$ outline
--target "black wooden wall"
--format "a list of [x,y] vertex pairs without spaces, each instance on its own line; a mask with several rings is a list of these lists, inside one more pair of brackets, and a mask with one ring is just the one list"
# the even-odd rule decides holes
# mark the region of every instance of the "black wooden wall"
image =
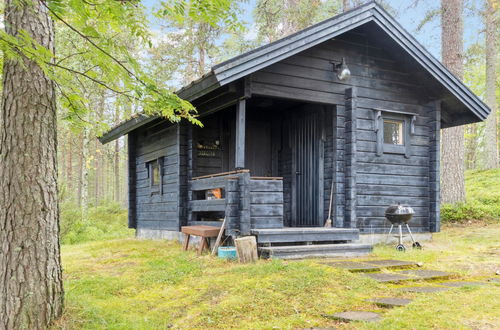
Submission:
[[[360,31],[354,31],[312,48],[252,74],[249,80],[251,97],[288,100],[286,107],[272,106],[262,109],[250,102],[247,111],[247,142],[246,147],[247,167],[261,176],[283,176],[284,206],[285,225],[290,216],[291,151],[285,142],[288,138],[286,118],[293,107],[290,101],[299,107],[309,104],[318,104],[314,109],[323,111],[324,128],[324,158],[322,187],[324,219],[328,214],[330,191],[333,182],[334,193],[333,214],[336,227],[356,227],[365,232],[383,232],[389,225],[384,218],[384,211],[388,205],[397,202],[411,205],[417,211],[411,227],[418,231],[439,231],[439,104],[431,101],[424,85],[405,64],[404,58],[397,57],[374,40],[370,40]],[[234,169],[235,136],[234,107],[229,107],[225,110],[202,118],[206,128],[191,128],[187,125],[152,124],[133,133],[131,156],[135,154],[135,183],[136,203],[135,218],[138,228],[178,230],[186,217],[186,193],[187,181],[190,177],[222,172]],[[375,109],[381,109],[417,113],[409,154],[377,154],[377,135],[375,129]],[[163,195],[151,194],[145,163],[158,156],[164,156]],[[339,81],[332,69],[332,61],[339,61],[343,56],[346,60],[353,76],[346,82]],[[197,157],[197,142],[209,144],[217,140],[221,147],[208,157]],[[264,157],[260,163],[257,157]]]
[[[327,127],[325,147],[325,178],[324,183],[325,219],[327,215],[331,183],[329,173],[335,170],[335,222],[337,226],[351,226],[359,228],[366,232],[382,232],[388,225],[384,218],[384,211],[390,203],[400,202],[411,205],[417,211],[411,226],[418,231],[428,231],[430,227],[430,185],[439,177],[433,174],[433,182],[429,181],[431,151],[435,149],[436,139],[431,140],[431,120],[427,106],[428,100],[424,88],[406,67],[403,60],[396,58],[376,42],[365,38],[363,34],[354,32],[345,34],[337,39],[329,41],[252,74],[251,83],[253,95],[276,97],[305,102],[328,104],[336,110],[333,118],[327,120]],[[376,155],[376,133],[374,129],[374,108],[417,113],[415,132],[411,137],[411,149],[409,159],[400,154],[388,154]],[[338,81],[332,69],[332,61],[340,60],[344,56],[353,75],[347,82]]]
[[[184,210],[179,208],[180,204],[181,184],[185,184],[186,168],[185,164],[181,162],[181,150],[185,149],[183,145],[178,144],[180,129],[179,125],[171,125],[164,121],[160,121],[138,130],[134,133],[135,141],[133,153],[135,157],[135,183],[136,215],[137,229],[166,230],[179,230],[179,214]],[[159,158],[163,158],[162,179],[162,191],[152,192],[146,163]]]

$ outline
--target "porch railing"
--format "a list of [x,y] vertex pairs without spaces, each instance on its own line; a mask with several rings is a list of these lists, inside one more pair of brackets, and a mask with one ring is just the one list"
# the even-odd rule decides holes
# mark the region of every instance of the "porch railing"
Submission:
[[[220,215],[221,220],[225,216],[227,221],[226,234],[234,236],[249,235],[252,228],[278,228],[283,226],[283,187],[282,178],[256,177],[251,177],[249,170],[239,170],[237,171],[229,172],[194,178],[189,181],[188,194],[188,225],[200,224],[220,226],[223,221],[200,221],[198,216],[207,214]],[[207,191],[213,191],[218,189],[221,193],[220,198],[206,199]]]

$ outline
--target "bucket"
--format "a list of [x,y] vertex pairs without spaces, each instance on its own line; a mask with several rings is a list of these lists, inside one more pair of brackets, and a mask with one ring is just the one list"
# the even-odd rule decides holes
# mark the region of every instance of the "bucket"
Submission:
[[232,246],[229,246],[225,247],[219,247],[218,250],[218,257],[224,259],[236,259],[237,257],[236,251],[236,247]]

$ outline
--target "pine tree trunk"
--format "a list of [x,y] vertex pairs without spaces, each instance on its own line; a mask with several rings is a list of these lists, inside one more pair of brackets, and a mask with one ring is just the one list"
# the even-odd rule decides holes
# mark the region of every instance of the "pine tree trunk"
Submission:
[[[55,319],[61,315],[63,306],[63,292],[59,240],[59,216],[57,178],[57,138],[55,93],[53,84],[36,64],[26,59],[23,64],[5,59],[3,70],[3,88],[0,127],[0,260],[0,329],[44,329]],[[16,36],[20,30],[24,30],[42,45],[54,52],[54,40],[53,23],[41,1],[34,0],[5,0],[5,28],[7,33]]]
[[465,126],[466,137],[465,144],[466,151],[465,155],[466,163],[466,169],[477,169],[477,159],[479,147],[478,142],[479,141],[478,134],[478,127],[476,123]]
[[495,93],[496,85],[496,58],[497,54],[496,33],[497,29],[496,10],[494,6],[494,0],[487,0],[487,6],[485,15],[486,25],[486,102],[490,108],[491,112],[486,121],[485,134],[485,168],[489,169],[496,168],[499,162],[498,151],[497,118],[496,113],[496,97]]
[[[120,153],[119,140],[117,139],[115,140],[114,153],[114,200],[117,202],[121,201],[120,200]],[[120,107],[116,107],[115,112],[115,124],[119,125],[120,119]]]
[[89,159],[90,135],[90,127],[84,127],[82,134],[83,134],[81,155],[82,155],[81,191],[81,204],[82,220],[87,222],[88,216],[88,202],[89,169],[88,163]]
[[66,171],[68,192],[69,191],[72,195],[70,196],[74,199],[74,194],[72,194],[73,182],[72,183],[73,177],[73,153],[72,142],[73,144],[72,138],[72,134],[70,130],[68,133],[68,142],[67,140],[68,146],[68,155],[66,167],[67,167]]
[[[82,175],[83,171],[84,161],[83,153],[79,152],[78,166],[78,170],[77,175],[78,173],[78,180],[77,199],[77,203],[80,208],[82,204],[82,202],[81,204],[82,194],[82,184],[83,180]],[[79,138],[80,146],[84,145],[83,144],[83,130],[79,135],[78,140]]]
[[[465,149],[464,126],[448,128],[442,130],[441,177],[441,199],[442,203],[453,203],[465,201],[465,182],[464,178],[465,166]],[[443,63],[455,76],[461,80],[463,76],[463,0],[441,0],[442,17],[441,21],[442,37],[442,59]]]
[[343,0],[342,3],[342,8],[343,12],[348,11],[350,8],[350,1],[348,0]]

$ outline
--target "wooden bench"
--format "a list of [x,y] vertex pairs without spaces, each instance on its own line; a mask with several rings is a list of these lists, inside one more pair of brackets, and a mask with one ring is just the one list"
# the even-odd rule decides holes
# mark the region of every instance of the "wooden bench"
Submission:
[[219,233],[220,229],[219,227],[203,225],[195,225],[193,226],[182,226],[181,231],[184,235],[184,240],[183,249],[186,250],[188,249],[190,237],[191,235],[201,237],[198,247],[197,252],[200,256],[204,248],[209,248],[208,240],[206,239],[213,237],[217,237]]

